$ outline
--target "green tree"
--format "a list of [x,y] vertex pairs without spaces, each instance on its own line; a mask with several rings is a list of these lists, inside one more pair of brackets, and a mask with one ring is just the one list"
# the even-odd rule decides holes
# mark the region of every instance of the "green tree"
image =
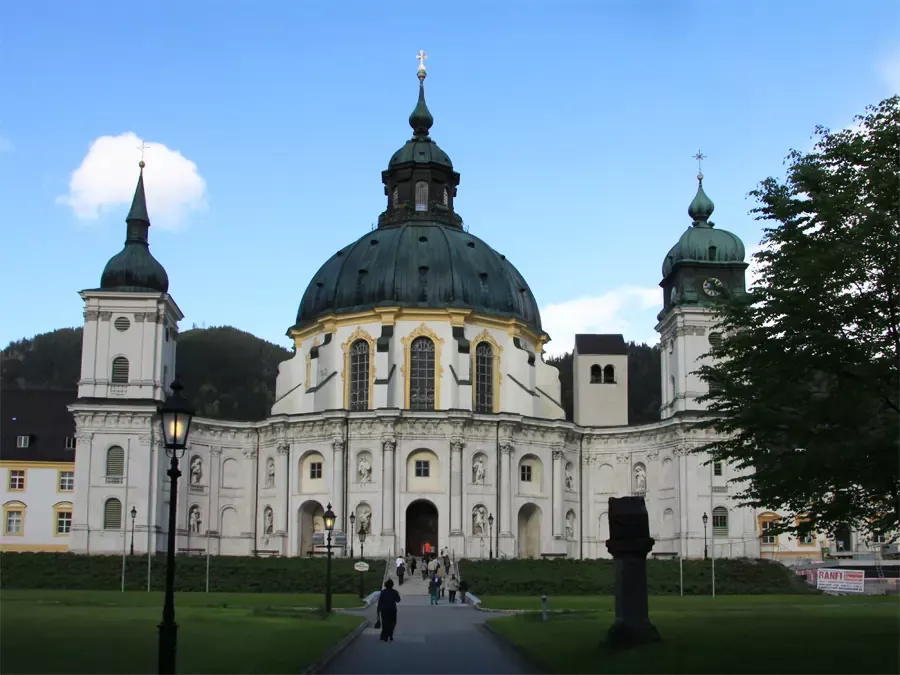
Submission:
[[[779,532],[831,531],[850,524],[871,533],[896,534],[900,501],[900,428],[898,422],[900,335],[900,227],[897,222],[900,198],[900,97],[895,96],[867,109],[854,128],[837,132],[816,128],[817,143],[810,153],[790,152],[785,180],[768,177],[751,193],[759,202],[752,212],[768,224],[757,256],[761,279],[748,293],[724,299],[717,310],[725,338],[711,349],[712,362],[698,371],[710,385],[709,408],[715,414],[701,424],[722,434],[722,439],[699,449],[746,470],[739,498],[747,505],[790,511],[778,525]],[[794,515],[807,519],[796,526]]]

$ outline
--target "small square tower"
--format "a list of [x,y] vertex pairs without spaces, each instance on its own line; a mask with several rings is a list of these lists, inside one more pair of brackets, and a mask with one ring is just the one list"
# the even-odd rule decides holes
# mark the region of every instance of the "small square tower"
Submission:
[[573,355],[574,423],[583,426],[624,426],[628,424],[628,357],[627,348],[622,334],[577,334],[575,338],[575,346]]

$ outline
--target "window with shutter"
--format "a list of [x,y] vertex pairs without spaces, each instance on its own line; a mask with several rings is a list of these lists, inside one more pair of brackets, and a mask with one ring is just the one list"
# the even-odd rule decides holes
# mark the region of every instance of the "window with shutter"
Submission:
[[712,513],[712,528],[714,536],[728,536],[728,512],[726,508],[721,506],[715,508]]
[[103,525],[104,529],[121,529],[122,525],[122,506],[120,501],[115,498],[111,498],[104,504],[104,520]]
[[112,367],[111,382],[115,384],[127,384],[129,380],[129,363],[126,357],[115,357],[112,363]]
[[124,467],[125,461],[124,450],[119,446],[112,446],[107,450],[106,469],[106,484],[122,484],[124,476]]

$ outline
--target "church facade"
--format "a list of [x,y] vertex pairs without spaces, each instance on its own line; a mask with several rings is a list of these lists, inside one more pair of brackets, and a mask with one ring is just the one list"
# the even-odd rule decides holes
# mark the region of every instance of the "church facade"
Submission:
[[[194,419],[177,494],[178,549],[220,555],[310,555],[320,552],[324,509],[332,506],[341,549],[358,548],[361,530],[370,557],[448,548],[458,557],[607,557],[608,498],[641,494],[647,502],[655,554],[676,556],[759,557],[765,553],[764,514],[734,506],[733,468],[690,452],[712,438],[696,426],[707,385],[693,373],[717,338],[711,306],[721,293],[744,293],[745,251],[739,239],[708,221],[714,207],[700,184],[689,210],[692,223],[664,259],[659,330],[662,359],[662,418],[654,424],[627,426],[628,356],[622,335],[577,335],[574,347],[574,422],[564,420],[558,371],[543,360],[548,337],[528,283],[505,257],[466,229],[454,206],[460,179],[448,155],[430,137],[433,119],[425,101],[425,69],[420,64],[418,102],[409,120],[414,136],[394,154],[382,175],[387,205],[375,228],[333,255],[312,278],[289,332],[295,355],[280,365],[271,417],[257,423]],[[88,554],[121,553],[134,532],[135,552],[165,551],[170,492],[156,409],[175,377],[178,322],[184,317],[170,294],[167,273],[148,251],[149,219],[142,171],[127,222],[126,246],[107,263],[98,288],[83,291],[85,325],[79,398],[70,408],[78,425],[71,551]]]

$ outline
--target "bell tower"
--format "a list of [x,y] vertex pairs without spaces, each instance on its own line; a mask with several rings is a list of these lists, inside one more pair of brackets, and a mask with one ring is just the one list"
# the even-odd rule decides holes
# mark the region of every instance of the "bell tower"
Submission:
[[[736,235],[718,228],[709,219],[715,206],[703,189],[703,172],[698,175],[698,190],[688,209],[692,224],[667,254],[662,267],[663,310],[659,313],[656,329],[659,333],[662,365],[661,418],[665,419],[677,414],[703,411],[707,406],[695,400],[708,392],[708,386],[696,373],[711,345],[722,337],[716,330],[715,304],[728,295],[745,293],[745,246]],[[699,151],[695,158],[701,162],[704,157]]]

